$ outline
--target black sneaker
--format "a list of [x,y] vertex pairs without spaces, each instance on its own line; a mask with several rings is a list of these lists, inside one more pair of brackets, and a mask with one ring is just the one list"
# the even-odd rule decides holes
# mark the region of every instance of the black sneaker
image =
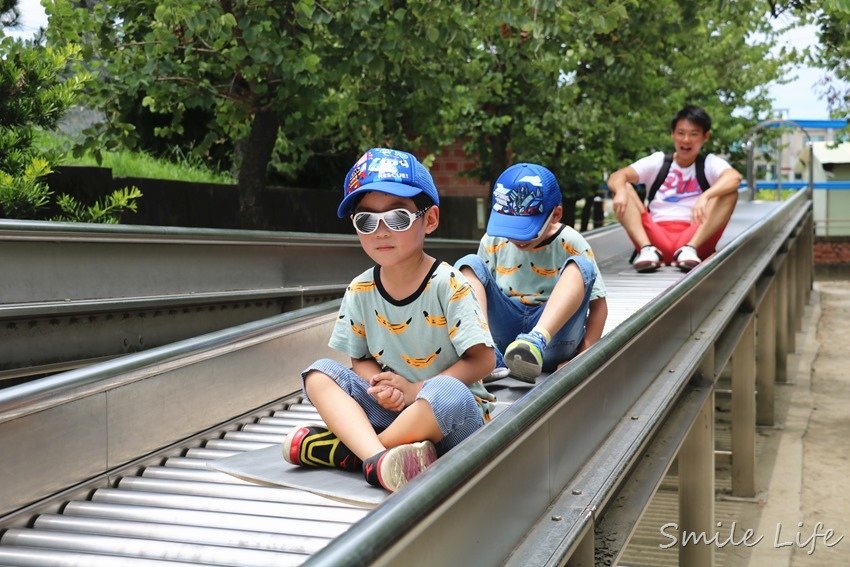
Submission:
[[371,485],[381,487],[390,492],[395,492],[421,473],[437,459],[437,452],[433,443],[427,440],[419,442],[397,446],[379,453],[365,460],[363,464],[363,471],[367,482]]
[[337,468],[352,472],[360,470],[363,462],[341,442],[338,437],[327,429],[324,425],[316,424],[309,424],[304,426],[294,428],[285,438],[282,451],[284,460],[294,465]]

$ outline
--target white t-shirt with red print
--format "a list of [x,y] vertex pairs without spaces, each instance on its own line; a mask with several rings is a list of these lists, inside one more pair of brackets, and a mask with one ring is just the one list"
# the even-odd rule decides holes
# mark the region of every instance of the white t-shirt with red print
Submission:
[[[691,212],[701,192],[696,173],[696,163],[684,168],[680,167],[674,159],[667,176],[650,204],[650,213],[653,221],[691,221]],[[638,173],[639,182],[650,188],[664,162],[664,152],[659,151],[635,162],[630,166]],[[705,161],[705,175],[709,184],[713,185],[725,170],[731,168],[730,164],[715,154],[707,154]]]

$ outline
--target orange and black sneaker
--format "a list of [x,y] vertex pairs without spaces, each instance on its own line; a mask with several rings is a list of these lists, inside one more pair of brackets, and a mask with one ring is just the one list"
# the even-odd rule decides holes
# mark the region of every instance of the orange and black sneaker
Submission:
[[289,463],[301,466],[326,467],[337,468],[352,472],[361,470],[362,461],[342,443],[338,437],[321,424],[308,424],[304,426],[294,428],[285,438],[282,449],[283,457]]
[[437,452],[433,443],[427,440],[410,444],[401,445],[381,452],[363,461],[363,471],[367,481],[371,485],[381,487],[391,492],[395,492],[421,473],[437,460]]

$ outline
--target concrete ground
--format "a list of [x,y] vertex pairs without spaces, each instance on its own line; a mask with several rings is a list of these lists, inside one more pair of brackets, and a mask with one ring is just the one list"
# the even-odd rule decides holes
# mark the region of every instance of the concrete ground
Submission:
[[[850,566],[850,280],[818,280],[804,313],[801,329],[796,335],[796,351],[788,358],[788,382],[775,386],[775,426],[757,428],[757,496],[751,499],[731,498],[729,465],[718,460],[715,520],[721,523],[717,530],[721,541],[729,538],[731,525],[735,521],[734,542],[715,550],[715,566],[769,567]],[[663,550],[658,545],[670,542],[659,533],[659,527],[677,517],[678,502],[675,475],[673,471],[665,481],[641,521],[619,565],[655,567],[678,564],[678,551],[674,548]],[[718,393],[715,431],[718,449],[730,449],[729,400]],[[747,529],[753,530],[749,542],[759,541],[751,545],[741,543]]]
[[850,401],[850,281],[816,281],[801,332],[797,336],[797,352],[789,357],[789,384],[777,388],[777,421],[782,428],[774,437],[775,451],[772,467],[760,467],[760,486],[764,491],[764,508],[760,511],[757,532],[765,534],[765,540],[753,547],[747,563],[740,564],[752,566],[850,566]]

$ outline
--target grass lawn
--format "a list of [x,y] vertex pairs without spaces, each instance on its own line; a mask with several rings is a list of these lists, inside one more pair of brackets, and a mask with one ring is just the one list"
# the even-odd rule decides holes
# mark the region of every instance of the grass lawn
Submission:
[[57,165],[78,166],[98,166],[111,168],[114,177],[134,177],[175,180],[194,182],[230,184],[234,182],[230,174],[218,172],[208,168],[203,163],[192,163],[188,160],[172,161],[152,156],[146,153],[126,150],[103,152],[103,160],[99,165],[94,156],[88,153],[78,158],[70,153],[71,140],[63,135],[52,132],[38,131],[36,137],[35,144],[47,153],[59,156],[53,163]]

